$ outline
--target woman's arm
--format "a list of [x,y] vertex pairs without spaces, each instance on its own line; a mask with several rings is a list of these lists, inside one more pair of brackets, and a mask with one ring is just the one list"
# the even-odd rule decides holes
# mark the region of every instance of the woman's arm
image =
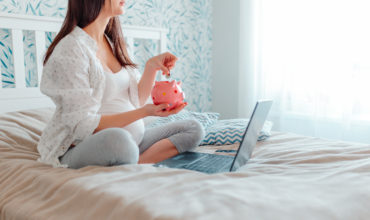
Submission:
[[156,70],[150,66],[148,66],[148,62],[145,67],[144,72],[138,84],[138,93],[140,106],[143,106],[147,100],[150,95],[153,85],[156,75],[157,70]]
[[148,116],[155,116],[166,117],[172,114],[176,114],[184,108],[188,103],[184,103],[173,109],[169,111],[165,109],[170,106],[167,104],[163,104],[157,105],[151,104],[147,104],[140,108],[126,112],[107,115],[101,115],[101,117],[98,125],[95,129],[93,133],[95,133],[101,130],[112,127],[124,127],[135,121]]
[[156,75],[157,70],[162,70],[163,74],[170,75],[169,70],[173,68],[175,65],[176,60],[177,62],[177,57],[172,54],[168,52],[153,57],[148,60],[145,66],[144,72],[138,84],[138,91],[140,106],[144,105],[146,101],[150,95],[154,82]]

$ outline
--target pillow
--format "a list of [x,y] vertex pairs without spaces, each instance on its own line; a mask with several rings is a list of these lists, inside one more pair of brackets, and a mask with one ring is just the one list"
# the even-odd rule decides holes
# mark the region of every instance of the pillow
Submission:
[[[238,143],[240,143],[244,133],[247,125],[250,119],[242,118],[237,119],[232,119],[220,120],[211,126],[206,130],[206,136],[199,145],[228,145]],[[270,121],[266,121],[258,137],[258,141],[264,140],[271,135],[271,130],[273,123]]]
[[[194,119],[200,122],[200,123],[203,127],[205,130],[210,126],[217,122],[218,118],[219,118],[220,114],[215,112],[196,112],[190,111],[183,109],[183,110],[176,114],[171,115],[167,117],[154,116],[150,116],[152,117],[151,119],[147,121],[146,128],[151,128],[155,127],[174,121],[190,119]],[[153,121],[153,117],[157,117],[158,118]]]

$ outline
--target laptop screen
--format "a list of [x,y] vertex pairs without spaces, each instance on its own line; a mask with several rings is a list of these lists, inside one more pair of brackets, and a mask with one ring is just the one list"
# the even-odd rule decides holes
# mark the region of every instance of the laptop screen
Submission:
[[267,100],[265,101],[258,101],[255,107],[251,117],[245,131],[240,145],[231,167],[229,171],[235,171],[247,163],[251,156],[254,148],[256,144],[259,134],[264,124],[272,104],[272,100]]

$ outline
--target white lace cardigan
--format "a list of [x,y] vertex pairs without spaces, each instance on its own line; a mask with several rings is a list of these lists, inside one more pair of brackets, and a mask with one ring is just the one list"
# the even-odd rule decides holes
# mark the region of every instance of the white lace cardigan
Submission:
[[[50,97],[56,106],[55,112],[43,131],[37,147],[40,156],[37,161],[52,165],[54,167],[62,167],[67,168],[68,166],[60,163],[59,159],[68,149],[72,143],[77,143],[90,135],[92,135],[99,123],[101,116],[98,112],[100,108],[105,85],[105,77],[103,68],[100,62],[96,56],[97,48],[97,42],[92,38],[83,30],[80,27],[76,26],[71,33],[66,36],[58,43],[48,61],[44,66],[40,85],[40,89],[42,93]],[[140,106],[138,95],[138,85],[139,75],[137,69],[127,68],[130,75],[130,85],[129,87],[130,99],[136,109]]]

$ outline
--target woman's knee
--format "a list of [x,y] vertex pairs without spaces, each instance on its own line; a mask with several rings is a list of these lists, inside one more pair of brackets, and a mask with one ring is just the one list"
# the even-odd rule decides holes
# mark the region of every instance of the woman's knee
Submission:
[[205,135],[205,131],[203,126],[199,121],[191,119],[190,121],[189,119],[189,123],[190,125],[189,129],[193,134],[193,139],[194,141],[197,145],[204,139]]
[[177,147],[179,152],[180,153],[191,150],[198,146],[204,138],[205,136],[205,132],[203,127],[201,123],[196,120],[190,119],[191,120],[186,120],[187,125],[185,130],[183,134],[175,137],[170,137],[170,141],[172,139],[173,141],[177,143]]
[[139,155],[139,151],[138,147],[131,134],[126,130],[122,128],[107,128],[105,132],[105,142],[104,146],[105,150],[111,152],[112,159],[112,163],[119,164],[132,164],[138,162]]

